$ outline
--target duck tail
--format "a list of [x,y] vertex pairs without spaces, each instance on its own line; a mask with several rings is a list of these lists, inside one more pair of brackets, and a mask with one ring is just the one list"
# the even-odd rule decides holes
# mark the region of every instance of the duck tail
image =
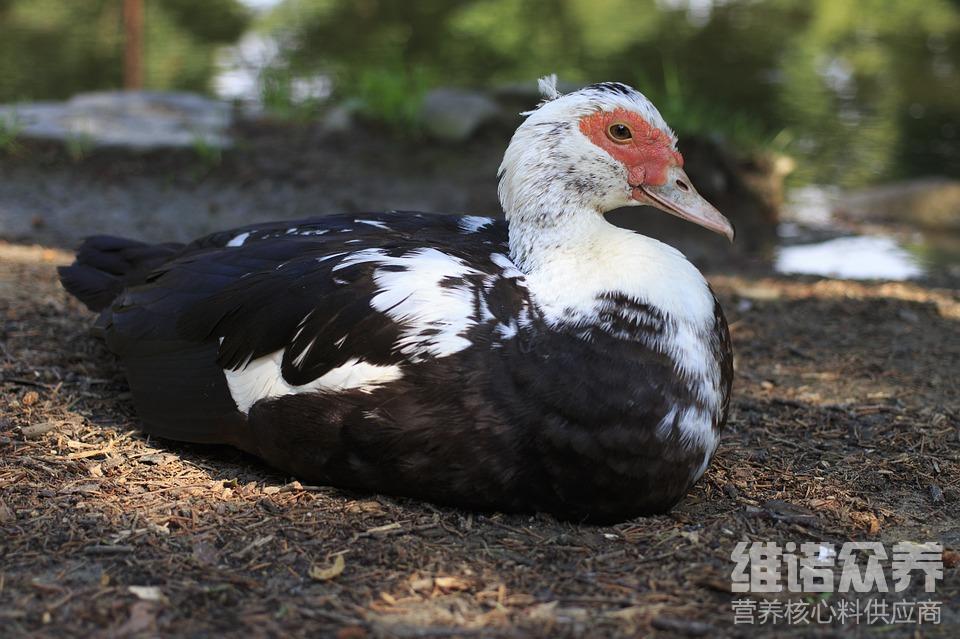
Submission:
[[153,245],[129,239],[101,235],[86,238],[78,249],[75,261],[69,266],[58,267],[58,273],[63,287],[87,306],[90,310],[98,312],[108,307],[126,286],[143,281],[150,271],[172,257],[183,245],[171,243]]

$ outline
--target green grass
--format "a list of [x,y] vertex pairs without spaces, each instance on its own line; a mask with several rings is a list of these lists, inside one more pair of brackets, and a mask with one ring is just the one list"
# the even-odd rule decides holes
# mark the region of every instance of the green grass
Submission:
[[429,85],[426,72],[416,68],[411,71],[400,69],[368,68],[360,71],[356,81],[345,95],[356,103],[358,113],[371,119],[385,124],[395,132],[402,133],[418,133],[421,125],[421,111],[424,97]]
[[68,154],[73,162],[80,162],[88,155],[94,146],[92,137],[88,134],[80,133],[68,137],[65,141],[65,146]]
[[18,147],[18,139],[23,129],[23,125],[15,111],[4,115],[0,115],[0,153],[10,154],[15,152]]

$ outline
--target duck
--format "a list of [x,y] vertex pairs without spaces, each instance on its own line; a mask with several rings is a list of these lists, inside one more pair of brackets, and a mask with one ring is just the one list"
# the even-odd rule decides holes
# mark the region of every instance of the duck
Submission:
[[110,236],[88,237],[79,248],[74,263],[58,270],[63,287],[98,315],[93,329],[123,366],[143,433],[172,441],[230,445],[255,456],[284,475],[357,493],[399,496],[477,512],[546,513],[570,522],[609,523],[666,512],[687,494],[709,466],[728,416],[733,369],[730,333],[720,305],[703,275],[674,247],[607,222],[603,213],[622,207],[651,206],[734,240],[733,225],[697,192],[684,171],[676,136],[643,93],[621,82],[603,82],[560,94],[553,76],[540,79],[541,102],[524,116],[507,147],[497,177],[503,218],[401,211],[321,216],[293,221],[256,224],[211,234],[186,244],[153,244]]

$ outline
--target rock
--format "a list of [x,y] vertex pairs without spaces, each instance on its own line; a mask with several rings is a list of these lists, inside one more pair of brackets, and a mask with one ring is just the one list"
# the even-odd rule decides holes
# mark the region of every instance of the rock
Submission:
[[421,115],[425,130],[432,136],[440,140],[456,142],[467,140],[483,125],[496,119],[500,113],[499,105],[488,96],[479,92],[448,88],[439,88],[427,93],[422,106]]
[[943,491],[941,487],[936,484],[932,484],[929,488],[930,495],[932,500],[934,504],[942,504],[945,500]]
[[344,133],[350,129],[354,123],[354,110],[350,105],[344,104],[333,106],[327,110],[321,119],[320,124],[322,130],[329,133]]
[[142,150],[161,148],[206,146],[224,149],[232,144],[227,131],[233,120],[232,109],[228,104],[190,93],[138,92],[116,92],[81,93],[65,102],[40,102],[0,106],[0,120],[22,137],[28,138],[57,140],[68,144],[95,147],[118,147]]
[[834,213],[858,221],[905,223],[923,228],[955,231],[960,230],[960,180],[932,177],[899,182],[847,192],[840,195],[834,205]]

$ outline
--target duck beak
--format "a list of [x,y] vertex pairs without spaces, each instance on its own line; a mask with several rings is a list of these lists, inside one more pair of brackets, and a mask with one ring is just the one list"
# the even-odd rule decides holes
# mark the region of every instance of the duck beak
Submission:
[[676,166],[669,169],[665,183],[661,186],[641,185],[634,188],[634,199],[725,236],[733,243],[736,231],[730,221],[700,195],[693,187],[689,178],[681,168]]

